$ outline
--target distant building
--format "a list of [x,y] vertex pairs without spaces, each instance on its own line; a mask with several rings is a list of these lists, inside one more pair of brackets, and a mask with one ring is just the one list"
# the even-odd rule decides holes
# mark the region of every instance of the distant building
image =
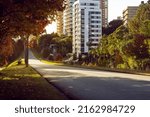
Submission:
[[57,25],[57,33],[58,35],[62,35],[63,33],[63,12],[59,11],[57,14],[57,23],[56,21]]
[[75,54],[78,58],[80,54],[88,53],[89,50],[93,48],[97,47],[102,34],[102,20],[101,15],[100,4],[99,0],[77,0],[73,5],[73,54]]
[[107,27],[108,25],[108,0],[100,0],[100,7],[102,10],[102,25],[103,27]]
[[73,8],[72,10],[73,3],[77,0],[66,0],[66,4],[65,2],[66,7],[63,13],[63,33],[69,36],[73,35],[72,34],[72,19],[73,11],[72,13]]
[[123,12],[123,21],[124,25],[128,25],[127,24],[129,21],[130,20],[136,15],[136,12],[138,8],[138,6],[128,6],[127,9],[126,8]]

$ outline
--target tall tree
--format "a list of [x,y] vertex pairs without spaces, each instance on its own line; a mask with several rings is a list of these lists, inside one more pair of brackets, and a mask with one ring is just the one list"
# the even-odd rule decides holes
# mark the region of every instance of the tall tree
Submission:
[[143,23],[146,21],[150,20],[150,3],[143,3],[145,4],[141,4],[139,7],[135,16],[129,23],[129,25],[128,25],[130,30],[132,34],[140,34],[140,29],[142,25],[143,27]]
[[123,21],[118,19],[116,20],[114,20],[110,21],[108,27],[103,27],[102,32],[103,35],[108,35],[114,32],[117,28],[123,24]]
[[[1,9],[0,16],[0,34],[2,34],[1,40],[8,36],[7,35],[15,36],[19,36],[25,40],[25,46],[26,48],[27,46],[28,36],[29,38],[30,34],[37,35],[43,32],[44,27],[53,20],[54,20],[56,14],[58,10],[62,10],[63,8],[63,0],[1,0],[0,3],[0,11]],[[28,60],[26,56],[25,59],[26,65],[28,65]],[[25,48],[26,52],[25,56],[26,54],[27,56],[27,49]]]
[[8,63],[8,57],[13,54],[14,46],[14,44],[12,39],[9,35],[7,38],[6,36],[6,39],[1,42],[0,47],[0,56],[2,56],[4,60],[4,65],[7,65]]
[[[130,33],[133,34],[134,40],[132,44],[131,45],[130,49],[130,53],[135,54],[137,61],[139,61],[140,66],[142,67],[143,65],[143,61],[146,59],[150,62],[149,57],[150,59],[150,3],[149,1],[146,3],[144,3],[140,5],[136,15],[129,23],[129,25]],[[145,64],[149,63],[148,62],[147,60],[146,63],[144,63]]]

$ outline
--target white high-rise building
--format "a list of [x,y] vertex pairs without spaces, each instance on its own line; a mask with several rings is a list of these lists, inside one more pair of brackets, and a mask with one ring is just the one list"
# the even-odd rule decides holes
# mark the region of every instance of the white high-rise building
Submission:
[[57,11],[57,15],[56,19],[57,17],[57,23],[56,21],[57,25],[57,33],[58,35],[62,35],[63,33],[63,12],[59,11],[58,13]]
[[103,27],[107,27],[108,25],[108,0],[100,0],[100,7],[102,10],[102,25]]
[[72,36],[72,20],[73,10],[72,12],[73,8],[72,9],[73,5],[73,3],[77,0],[66,0],[65,4],[65,8],[63,14],[63,33],[69,36]]
[[75,54],[78,58],[80,54],[88,53],[89,50],[93,48],[97,47],[102,34],[102,18],[101,13],[100,4],[99,0],[77,0],[73,5],[73,54]]

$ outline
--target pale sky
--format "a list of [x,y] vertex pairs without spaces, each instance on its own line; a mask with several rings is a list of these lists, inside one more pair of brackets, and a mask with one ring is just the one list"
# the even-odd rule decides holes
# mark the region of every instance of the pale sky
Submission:
[[56,32],[56,22],[52,22],[52,24],[47,25],[45,28],[47,33],[50,34],[54,32]]
[[127,8],[127,6],[138,6],[141,2],[142,1],[146,2],[149,0],[108,0],[108,18],[109,16],[108,20],[110,21],[117,18],[119,16],[123,17],[122,16],[122,14],[123,10]]

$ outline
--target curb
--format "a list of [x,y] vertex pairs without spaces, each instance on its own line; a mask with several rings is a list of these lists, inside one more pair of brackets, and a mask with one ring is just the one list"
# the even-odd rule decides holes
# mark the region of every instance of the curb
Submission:
[[51,85],[55,88],[63,95],[68,99],[66,100],[73,100],[73,98],[65,93],[64,92],[63,90],[62,90],[53,83],[51,82],[46,78],[44,78],[42,74],[30,65],[29,66],[37,72],[47,83]]
[[44,78],[48,83],[54,87],[61,93],[66,96],[68,100],[79,100],[74,98],[73,97],[66,93],[60,88],[56,85],[54,84],[56,83],[52,83],[52,82],[47,79],[49,78]]
[[114,72],[123,73],[132,74],[139,75],[150,76],[150,73],[148,72],[135,71],[131,71],[118,69],[104,68],[96,67],[94,68],[89,66],[85,66],[75,65],[64,64],[64,66],[67,65],[65,66],[72,67],[83,68],[97,70],[105,71]]

